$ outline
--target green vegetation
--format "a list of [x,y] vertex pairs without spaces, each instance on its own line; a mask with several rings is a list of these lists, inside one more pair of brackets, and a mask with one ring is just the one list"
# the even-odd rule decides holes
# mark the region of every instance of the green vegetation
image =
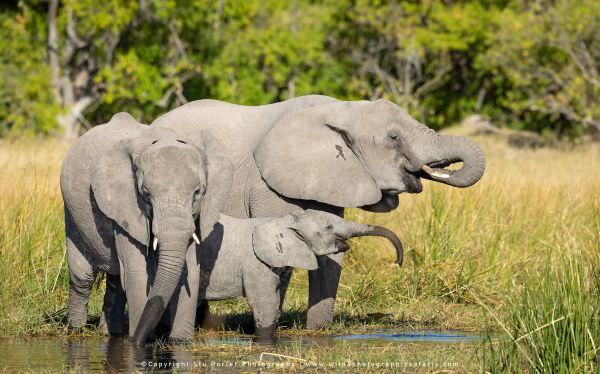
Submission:
[[128,111],[147,123],[164,111],[193,99],[214,98],[250,105],[263,104],[311,93],[327,94],[343,99],[366,99],[387,98],[408,109],[416,117],[436,129],[458,122],[471,113],[483,113],[498,125],[576,137],[588,130],[600,130],[600,107],[596,99],[600,89],[600,40],[596,31],[600,20],[600,4],[594,0],[568,0],[525,2],[517,0],[429,1],[377,1],[357,0],[293,1],[263,0],[167,1],[21,0],[0,6],[0,81],[0,135],[51,134],[62,133],[69,138],[84,128],[107,121],[117,111]]
[[539,372],[597,372],[600,364],[598,341],[600,334],[600,290],[598,280],[598,257],[594,255],[565,260],[560,266],[548,269],[544,275],[526,281],[524,288],[512,295],[508,303],[507,320],[502,326],[503,332],[503,341],[489,341],[488,365],[493,372],[509,371],[517,371],[524,366],[530,366]]
[[[598,271],[597,251],[600,246],[600,173],[600,150],[596,144],[581,145],[567,152],[553,149],[512,149],[494,135],[476,138],[488,156],[489,166],[483,179],[474,187],[462,190],[426,182],[424,193],[416,195],[402,195],[399,209],[389,214],[375,214],[357,210],[348,210],[351,219],[384,225],[398,233],[406,248],[405,265],[400,269],[394,262],[395,254],[388,242],[379,238],[353,238],[345,263],[333,326],[323,331],[306,331],[304,313],[307,301],[307,273],[295,271],[288,293],[278,335],[313,335],[344,334],[381,328],[430,329],[459,329],[494,336],[489,342],[472,344],[466,348],[445,347],[439,361],[452,362],[455,356],[464,370],[467,364],[493,371],[529,369],[544,372],[597,370],[600,343]],[[64,257],[64,231],[61,200],[58,185],[59,166],[69,145],[55,141],[36,141],[0,142],[0,146],[0,208],[0,280],[0,336],[67,336],[63,322],[68,293],[68,275]],[[356,357],[373,361],[392,361],[414,357],[401,342],[370,346],[278,348],[270,352],[311,360],[342,361]],[[228,334],[251,333],[251,315],[244,299],[212,303],[208,330],[197,333],[200,339],[224,333],[208,331],[224,325]],[[104,286],[99,282],[90,302],[90,328],[83,334],[95,337]],[[436,356],[436,348],[414,346],[424,360]],[[231,352],[232,347],[208,347],[200,341],[194,349]],[[244,347],[234,354],[245,354]]]

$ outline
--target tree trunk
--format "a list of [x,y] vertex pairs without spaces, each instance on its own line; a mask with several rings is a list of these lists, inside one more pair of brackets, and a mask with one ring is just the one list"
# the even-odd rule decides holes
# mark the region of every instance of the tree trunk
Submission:
[[52,87],[56,98],[60,98],[60,71],[58,51],[58,39],[56,23],[58,4],[58,0],[50,0],[48,15],[48,39],[49,61],[52,77]]
[[85,109],[90,106],[93,102],[93,97],[86,96],[81,98],[76,102],[72,105],[68,105],[68,112],[57,116],[57,120],[63,130],[63,138],[66,140],[72,140],[78,138],[78,125]]
[[[59,0],[50,0],[48,11],[48,47],[49,63],[51,71],[52,87],[56,102],[67,112],[57,115],[56,120],[63,131],[63,138],[66,140],[72,140],[78,137],[78,125],[83,116],[83,112],[94,102],[94,97],[87,95],[80,97],[75,97],[73,83],[68,74],[62,75],[60,59],[60,54],[58,48],[57,11],[58,13]],[[75,36],[70,17],[68,26],[72,35],[71,39],[66,40],[72,54],[78,46],[73,43],[83,43]]]

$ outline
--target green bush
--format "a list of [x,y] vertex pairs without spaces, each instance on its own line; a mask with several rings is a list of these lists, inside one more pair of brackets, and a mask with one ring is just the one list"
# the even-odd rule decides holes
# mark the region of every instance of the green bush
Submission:
[[[265,104],[309,93],[325,94],[344,99],[367,99],[388,98],[409,110],[416,117],[436,129],[458,122],[471,113],[482,113],[501,126],[576,137],[590,130],[599,130],[600,46],[596,30],[600,21],[600,4],[596,0],[523,2],[515,0],[431,1],[424,2],[360,0],[280,2],[275,0],[217,1],[185,1],[107,2],[66,0],[58,2],[57,25],[61,76],[71,82],[75,101],[88,95],[93,98],[80,121],[84,127],[104,122],[116,111],[129,111],[146,123],[161,113],[192,99],[213,98],[251,105]],[[0,54],[0,94],[0,135],[56,132],[58,116],[69,112],[71,102],[53,92],[48,43],[48,3],[37,0],[22,0],[17,5],[0,8],[1,35]]]

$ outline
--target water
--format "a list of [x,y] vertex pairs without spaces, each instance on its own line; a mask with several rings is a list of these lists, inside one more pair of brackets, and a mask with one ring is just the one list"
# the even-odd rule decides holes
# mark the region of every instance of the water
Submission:
[[362,342],[371,340],[376,341],[388,341],[411,342],[451,343],[470,342],[480,341],[482,337],[477,335],[454,332],[415,331],[411,331],[409,332],[400,332],[396,333],[384,332],[378,332],[366,334],[359,334],[339,336],[332,338],[338,340],[342,340]]
[[[132,345],[127,338],[44,339],[38,338],[25,340],[7,339],[0,339],[0,372],[20,372],[24,371],[41,372],[60,372],[70,370],[76,372],[123,372],[144,371],[150,369],[154,372],[168,372],[177,368],[181,371],[208,371],[236,372],[255,368],[270,362],[293,361],[309,350],[338,348],[352,351],[393,343],[410,345],[418,351],[427,346],[435,353],[436,349],[443,350],[453,346],[455,350],[460,351],[460,345],[481,340],[480,336],[454,332],[381,330],[372,333],[332,336],[295,336],[281,337],[273,341],[265,342],[256,342],[252,338],[227,336],[202,339],[194,344],[187,344],[167,346],[149,345],[142,347]],[[247,368],[231,366],[235,362],[245,362],[249,364]]]

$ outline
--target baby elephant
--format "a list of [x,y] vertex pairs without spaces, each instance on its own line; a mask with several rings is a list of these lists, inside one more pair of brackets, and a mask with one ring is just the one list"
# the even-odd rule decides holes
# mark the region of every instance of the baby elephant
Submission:
[[403,256],[402,244],[396,235],[386,228],[347,221],[335,215],[321,211],[307,210],[290,214],[279,218],[262,218],[238,219],[223,215],[211,236],[198,247],[198,272],[190,271],[188,281],[198,282],[199,290],[198,300],[220,300],[238,297],[245,295],[253,311],[256,329],[256,335],[260,338],[270,338],[274,333],[280,313],[280,303],[283,299],[293,268],[313,270],[318,267],[316,257],[345,251],[349,248],[345,242],[349,238],[361,236],[383,236],[392,242],[397,252],[397,262],[401,264]]

